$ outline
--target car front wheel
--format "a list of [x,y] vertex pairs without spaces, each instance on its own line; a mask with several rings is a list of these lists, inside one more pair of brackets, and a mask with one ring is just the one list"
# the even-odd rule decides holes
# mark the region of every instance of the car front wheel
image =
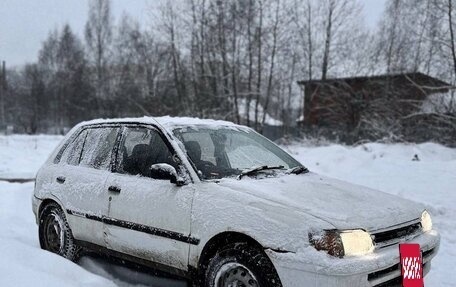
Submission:
[[58,254],[72,261],[76,261],[79,257],[80,249],[75,243],[72,233],[63,211],[57,203],[50,203],[44,207],[40,214],[39,227],[39,235],[40,245],[42,249]]
[[230,287],[234,286],[239,287],[280,287],[282,286],[274,267],[268,257],[259,249],[252,247],[245,243],[237,243],[225,247],[214,256],[210,261],[207,268],[205,276],[205,287]]

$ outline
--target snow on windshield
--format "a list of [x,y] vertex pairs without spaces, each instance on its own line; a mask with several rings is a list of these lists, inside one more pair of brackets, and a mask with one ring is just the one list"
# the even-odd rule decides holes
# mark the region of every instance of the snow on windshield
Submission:
[[214,129],[202,127],[187,127],[175,129],[174,133],[178,139],[182,142],[190,159],[204,178],[219,178],[232,176],[240,174],[243,170],[258,166],[282,166],[287,169],[301,165],[297,161],[270,141],[253,131],[248,129],[234,129],[229,127]]

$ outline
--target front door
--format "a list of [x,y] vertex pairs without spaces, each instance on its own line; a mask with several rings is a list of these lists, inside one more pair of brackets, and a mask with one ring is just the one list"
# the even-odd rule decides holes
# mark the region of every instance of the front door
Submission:
[[189,244],[197,244],[198,240],[192,237],[190,229],[191,208],[194,191],[192,185],[178,186],[168,180],[153,178],[150,167],[154,164],[166,163],[177,168],[177,164],[173,161],[173,153],[160,133],[151,127],[125,127],[119,149],[117,159],[118,163],[115,172],[108,177],[106,188],[110,190],[109,207],[109,213],[106,223],[108,248],[161,264],[183,270],[187,270]]

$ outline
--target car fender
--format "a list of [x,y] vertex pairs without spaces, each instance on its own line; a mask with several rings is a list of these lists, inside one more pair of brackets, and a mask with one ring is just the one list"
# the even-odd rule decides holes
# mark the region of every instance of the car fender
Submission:
[[215,182],[201,182],[198,186],[193,205],[192,214],[192,236],[199,239],[199,244],[190,247],[189,265],[196,267],[202,252],[207,243],[214,237],[225,232],[233,232],[245,235],[256,241],[265,249],[270,249],[282,252],[296,252],[298,249],[309,246],[308,237],[309,232],[314,229],[330,229],[335,228],[327,222],[311,215],[264,199],[259,198],[243,192],[220,186]]

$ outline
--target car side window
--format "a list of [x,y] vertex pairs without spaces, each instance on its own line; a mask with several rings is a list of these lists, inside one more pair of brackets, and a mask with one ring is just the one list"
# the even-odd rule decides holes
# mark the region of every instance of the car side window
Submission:
[[151,166],[154,164],[165,163],[177,168],[176,164],[173,160],[173,155],[159,133],[155,130],[142,127],[126,127],[119,149],[117,172],[124,174],[137,175],[148,177],[153,177],[151,171]]
[[84,130],[71,142],[62,154],[60,160],[61,163],[65,163],[71,165],[79,165],[80,157],[81,159],[81,154],[87,133],[87,130]]
[[119,128],[106,128],[95,128],[89,129],[86,138],[85,143],[83,148],[82,157],[80,164],[81,166],[90,167],[97,169],[101,169],[108,170],[110,165],[114,145],[115,145],[118,132]]

